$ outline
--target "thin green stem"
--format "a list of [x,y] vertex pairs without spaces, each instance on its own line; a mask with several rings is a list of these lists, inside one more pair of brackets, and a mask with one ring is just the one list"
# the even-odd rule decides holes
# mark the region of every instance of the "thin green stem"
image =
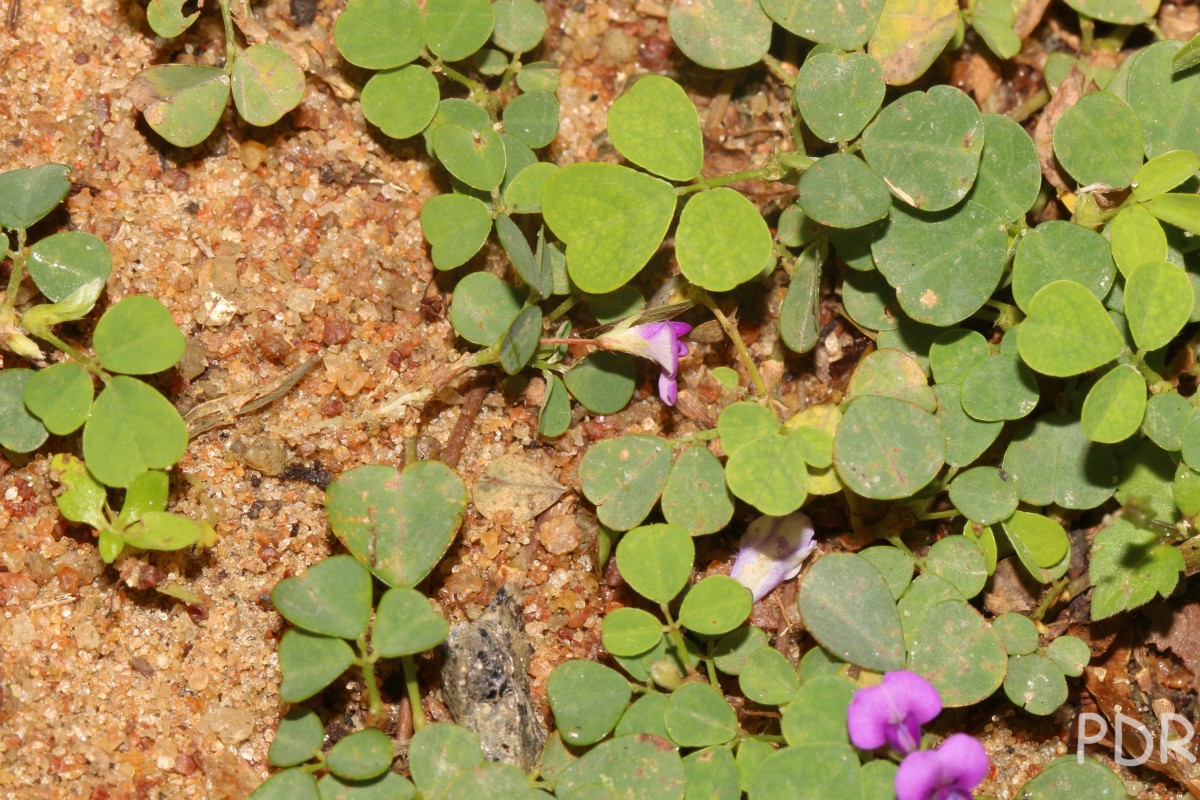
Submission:
[[424,59],[448,77],[466,88],[471,95],[471,99],[488,109],[490,114],[494,116],[493,103],[488,101],[490,93],[484,84],[471,78],[448,65],[438,57],[428,54],[424,54]]
[[1082,37],[1081,38],[1081,50],[1085,53],[1090,53],[1093,49],[1094,44],[1095,24],[1091,18],[1079,13],[1079,19]]
[[676,195],[681,196],[730,184],[749,180],[778,181],[784,179],[790,172],[802,173],[817,160],[798,152],[774,153],[764,166],[719,176],[705,177],[698,177],[695,183],[676,187]]
[[370,654],[366,635],[358,637],[357,644],[360,655],[355,661],[361,670],[368,697],[368,725],[375,725],[384,719],[384,709],[380,690],[375,670],[375,664],[376,658]]
[[502,77],[498,92],[503,93],[509,88],[521,70],[520,54],[513,56]]
[[1033,612],[1032,619],[1036,621],[1041,621],[1067,585],[1071,580],[1065,576],[1050,586],[1038,607]]
[[921,561],[903,541],[901,534],[897,533],[892,533],[886,537],[889,542],[916,561]]
[[1049,91],[1043,87],[1010,110],[1005,115],[1010,119],[1019,123],[1023,122],[1047,104],[1051,98]]
[[793,74],[788,70],[783,62],[768,53],[763,55],[761,61],[773,75],[783,83],[789,87],[794,87],[797,81],[797,76]]
[[595,346],[599,346],[599,340],[592,338],[574,338],[548,337],[539,339],[539,345],[568,345],[581,344]]
[[580,300],[579,296],[573,294],[569,296],[549,313],[546,318],[550,322],[556,321],[572,309]]
[[752,379],[757,394],[763,397],[767,396],[767,388],[761,374],[753,360],[745,343],[735,325],[724,315],[713,298],[706,292],[700,291],[697,296],[700,302],[710,310],[734,345],[740,360]]
[[1156,394],[1174,389],[1173,385],[1145,362],[1146,350],[1140,349],[1131,355],[1139,374],[1147,380],[1151,394]]
[[956,517],[962,514],[956,509],[949,509],[944,511],[934,512],[928,512],[917,515],[920,521],[931,521]]
[[669,635],[680,662],[684,665],[689,674],[695,673],[695,667],[692,662],[685,643],[680,627],[671,614],[668,603],[660,603],[660,608],[668,623]]
[[236,35],[229,0],[219,0],[219,5],[223,20],[226,42],[226,61],[224,70],[226,74],[231,74],[238,55],[238,49],[236,41]]
[[31,334],[48,342],[61,351],[65,353],[87,370],[97,377],[106,385],[111,384],[112,376],[101,367],[96,360],[56,336],[47,330],[36,331]]
[[407,696],[409,700],[414,733],[422,730],[426,722],[414,663],[411,655],[401,656],[401,663],[404,676]]
[[9,241],[6,235],[4,245],[5,251],[4,255],[0,255],[0,260],[7,256],[11,258],[11,267],[6,299],[4,305],[9,308],[15,308],[18,291],[26,270],[26,258],[24,252],[24,248],[26,240],[26,229],[17,229],[17,246],[15,250],[8,250]]
[[719,437],[719,433],[717,429],[713,428],[699,431],[670,441],[674,448],[677,448],[705,441],[710,441]]

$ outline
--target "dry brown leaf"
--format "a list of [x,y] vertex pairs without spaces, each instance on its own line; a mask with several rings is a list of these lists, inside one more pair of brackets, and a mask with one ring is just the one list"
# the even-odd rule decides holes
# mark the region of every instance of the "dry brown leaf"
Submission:
[[1061,191],[1066,192],[1071,190],[1072,183],[1066,173],[1062,171],[1054,155],[1053,146],[1053,130],[1059,118],[1083,96],[1086,78],[1077,68],[1072,68],[1071,72],[1060,83],[1058,89],[1036,124],[1033,134],[1033,139],[1043,174],[1050,183]]
[[535,463],[523,455],[513,454],[499,458],[489,464],[474,485],[473,500],[476,508],[484,517],[491,519],[502,512],[509,514],[512,522],[522,522],[530,520],[555,503],[566,489]]

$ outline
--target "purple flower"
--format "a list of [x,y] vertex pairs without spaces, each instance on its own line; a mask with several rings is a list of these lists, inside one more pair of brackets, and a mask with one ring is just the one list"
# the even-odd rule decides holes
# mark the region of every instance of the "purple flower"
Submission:
[[783,517],[762,516],[751,523],[740,540],[738,555],[729,574],[752,591],[754,602],[759,601],[784,581],[796,576],[805,560],[814,548],[814,530],[810,518],[799,511]]
[[941,712],[942,704],[939,692],[925,679],[912,671],[900,670],[886,673],[881,684],[860,689],[855,694],[848,708],[848,728],[851,741],[856,747],[866,750],[874,750],[886,744],[902,755],[908,755],[919,748],[922,725],[934,719]]
[[679,339],[693,329],[688,323],[673,321],[645,323],[602,335],[597,340],[601,348],[626,352],[655,361],[661,368],[658,384],[658,391],[664,403],[673,406],[677,398],[678,388],[678,360],[689,353],[689,345]]
[[983,747],[974,737],[958,732],[945,739],[937,749],[913,752],[904,758],[896,774],[894,784],[897,800],[969,800],[973,795],[972,790],[982,781],[989,771],[989,760]]

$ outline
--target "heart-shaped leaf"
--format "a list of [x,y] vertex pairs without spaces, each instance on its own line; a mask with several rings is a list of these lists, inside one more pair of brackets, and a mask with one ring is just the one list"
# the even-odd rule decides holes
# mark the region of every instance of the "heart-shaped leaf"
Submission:
[[370,574],[359,561],[349,555],[339,555],[324,560],[310,567],[301,576],[283,579],[272,591],[272,600],[282,616],[293,624],[313,632],[353,640],[366,633],[370,618],[372,586]]

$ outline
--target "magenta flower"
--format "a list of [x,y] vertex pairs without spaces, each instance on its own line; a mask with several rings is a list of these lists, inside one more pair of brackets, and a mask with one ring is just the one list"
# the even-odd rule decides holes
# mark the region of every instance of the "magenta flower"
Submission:
[[646,323],[601,335],[596,342],[604,349],[626,352],[655,361],[661,368],[658,384],[658,391],[664,403],[673,406],[677,398],[678,388],[678,360],[689,353],[689,345],[679,339],[693,329],[688,323],[673,321]]
[[921,726],[933,720],[941,711],[942,703],[939,693],[926,679],[911,671],[899,670],[886,673],[881,684],[859,689],[851,700],[847,713],[849,735],[852,743],[860,749],[873,750],[886,744],[902,755],[907,756],[919,747],[921,736]]
[[897,800],[969,800],[973,795],[973,789],[980,784],[989,771],[989,761],[983,746],[974,738],[962,732],[949,736],[937,749],[913,752],[905,757],[896,773],[894,785]]
[[740,540],[738,554],[729,574],[752,592],[754,602],[758,602],[784,581],[795,577],[814,546],[814,530],[810,518],[800,511],[783,517],[762,516],[751,523]]

